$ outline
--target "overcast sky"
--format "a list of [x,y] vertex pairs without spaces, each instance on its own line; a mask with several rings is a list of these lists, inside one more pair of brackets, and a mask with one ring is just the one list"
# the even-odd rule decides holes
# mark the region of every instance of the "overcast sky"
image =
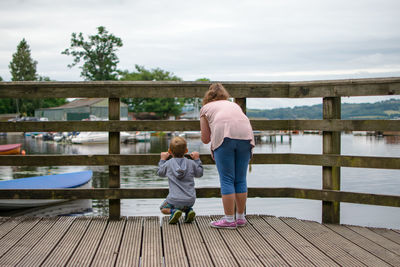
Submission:
[[[123,45],[117,53],[120,60],[118,68],[133,71],[135,63],[150,69],[158,67],[171,72],[188,82],[203,77],[216,81],[295,81],[400,76],[400,0],[394,0],[260,0],[232,1],[148,0],[113,1],[107,0],[72,0],[68,1],[46,0],[0,0],[0,76],[6,81],[10,80],[9,64],[19,42],[25,38],[30,46],[33,59],[38,61],[37,74],[59,81],[81,81],[79,67],[67,68],[73,58],[60,53],[70,45],[71,33],[82,32],[85,37],[97,33],[96,27],[105,26],[107,30],[122,39]],[[321,103],[321,99],[274,99],[267,101],[260,99],[250,99],[247,106],[251,108],[270,108]],[[382,97],[343,99],[352,102],[372,102],[388,98]]]

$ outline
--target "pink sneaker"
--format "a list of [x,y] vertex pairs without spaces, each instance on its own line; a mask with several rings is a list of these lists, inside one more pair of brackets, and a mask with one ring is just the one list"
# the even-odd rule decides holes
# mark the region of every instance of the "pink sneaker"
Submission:
[[231,222],[229,222],[225,219],[221,219],[217,221],[212,221],[210,224],[211,227],[218,228],[232,229],[236,229],[237,227],[237,225],[235,221]]
[[247,220],[245,219],[238,219],[237,218],[236,223],[238,227],[242,227],[246,225],[247,224]]

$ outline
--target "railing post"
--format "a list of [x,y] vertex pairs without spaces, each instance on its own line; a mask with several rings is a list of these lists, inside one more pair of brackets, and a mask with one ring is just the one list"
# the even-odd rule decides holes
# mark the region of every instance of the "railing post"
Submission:
[[[109,103],[108,107],[109,111],[109,120],[120,120],[120,98],[109,98]],[[109,188],[120,188],[120,166],[118,165],[116,166],[109,166]],[[120,154],[120,132],[109,132],[109,154]],[[120,219],[120,199],[109,199],[109,219]]]
[[244,113],[246,114],[246,98],[236,98],[234,99],[235,103],[236,103],[240,106]]
[[[323,131],[323,154],[341,154],[341,132]],[[323,166],[323,178],[322,185],[323,189],[334,190],[340,190],[340,167]],[[323,119],[341,119],[341,97],[324,97],[323,100]],[[331,223],[340,224],[340,202],[322,201],[322,223]]]

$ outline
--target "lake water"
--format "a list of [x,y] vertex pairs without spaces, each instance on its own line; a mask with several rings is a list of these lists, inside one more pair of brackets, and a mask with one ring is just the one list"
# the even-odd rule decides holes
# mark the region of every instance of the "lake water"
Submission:
[[[318,166],[286,165],[252,165],[252,169],[248,176],[248,187],[289,187],[322,189],[322,167]],[[345,191],[396,195],[400,195],[400,170],[353,168],[341,168],[341,190]],[[266,214],[280,216],[293,217],[321,222],[321,201],[284,198],[249,198],[247,206],[247,214]],[[378,206],[341,203],[341,223],[368,226],[383,227],[400,229],[400,208]],[[355,136],[348,134],[342,134],[342,155],[400,157],[400,137]],[[0,144],[13,143],[21,143],[28,154],[108,154],[108,145],[82,145],[60,144],[13,134],[6,137],[0,137]],[[12,179],[33,176],[53,174],[85,170],[93,170],[93,186],[97,188],[107,187],[108,168],[101,166],[90,166],[18,167],[0,166],[1,179]],[[259,143],[255,146],[254,153],[299,153],[322,154],[322,135],[293,135],[291,139],[287,136]],[[154,187],[168,187],[167,179],[156,177],[157,166],[121,166],[121,187],[127,188]],[[163,199],[135,199],[131,200],[121,200],[121,215],[125,216],[144,215],[160,215],[158,207]],[[168,138],[152,137],[150,142],[133,144],[121,144],[121,154],[140,153],[157,153],[167,150],[168,144]],[[197,200],[194,208],[198,214],[223,214],[221,198],[209,198]],[[215,165],[204,165],[204,177],[196,179],[196,187],[219,186],[218,174]],[[108,215],[107,200],[94,200],[92,210],[84,215]],[[195,150],[205,154],[209,154],[209,146],[204,144],[198,139],[188,139],[189,152]]]

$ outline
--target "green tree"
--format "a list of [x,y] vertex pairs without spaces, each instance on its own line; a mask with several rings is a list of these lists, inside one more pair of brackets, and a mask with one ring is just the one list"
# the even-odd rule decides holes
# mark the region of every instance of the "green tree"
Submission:
[[[129,110],[136,113],[143,112],[155,112],[159,117],[164,119],[171,115],[178,116],[181,114],[182,107],[185,102],[183,98],[123,98],[122,101],[128,104]],[[181,79],[169,71],[165,71],[159,68],[148,70],[143,66],[135,65],[135,70],[137,71],[130,72],[127,70],[119,72],[121,82],[122,81],[181,81]]]
[[11,74],[11,81],[35,81],[37,78],[36,70],[37,62],[38,61],[32,60],[30,48],[25,39],[24,39],[17,45],[17,52],[12,55],[12,60],[9,65],[9,67]]
[[86,80],[97,81],[106,80],[117,80],[117,65],[119,62],[116,52],[118,48],[123,46],[122,40],[114,35],[109,33],[104,26],[97,27],[98,33],[95,35],[89,35],[86,41],[82,33],[72,33],[71,42],[70,47],[64,50],[62,54],[67,55],[71,55],[74,59],[73,63],[67,66],[71,68],[75,66],[82,61],[85,63],[80,68],[82,69],[81,76]]
[[[46,76],[41,76],[37,75],[36,71],[37,61],[33,60],[31,56],[30,48],[28,44],[24,38],[17,46],[17,52],[13,54],[9,67],[11,74],[11,81],[50,81],[50,78]],[[25,115],[29,116],[33,116],[35,109],[40,108],[57,106],[66,103],[66,99],[61,98],[33,99],[6,99],[0,99],[0,113],[16,113]]]

